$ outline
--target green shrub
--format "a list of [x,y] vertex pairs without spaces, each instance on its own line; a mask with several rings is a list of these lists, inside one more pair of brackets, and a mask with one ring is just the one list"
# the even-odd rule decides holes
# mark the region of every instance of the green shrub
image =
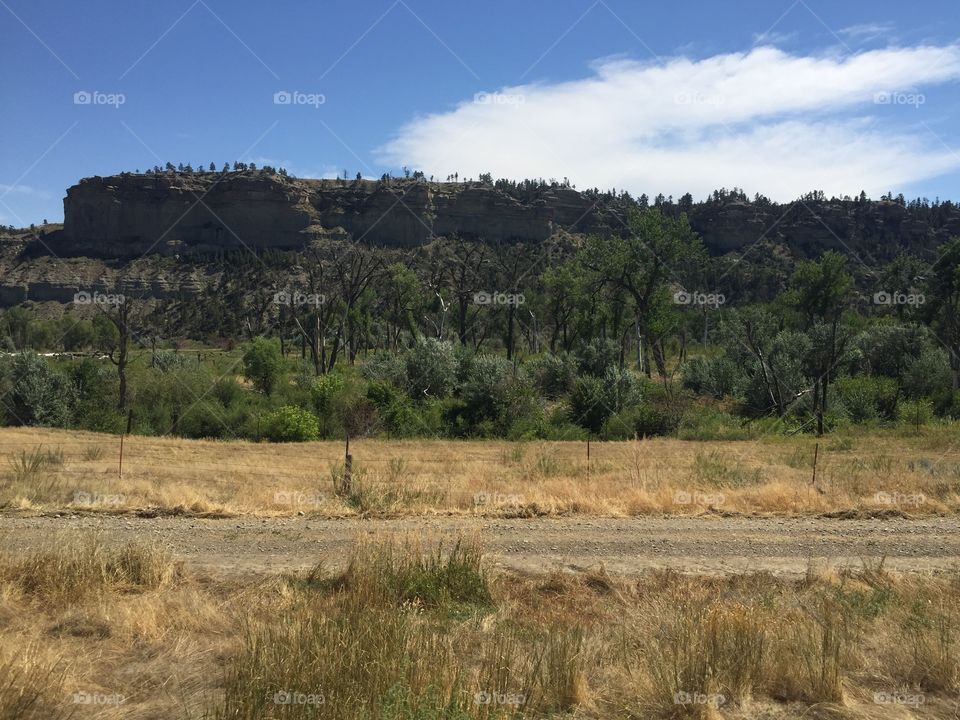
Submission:
[[607,403],[607,394],[604,382],[601,378],[590,376],[577,378],[570,393],[570,421],[593,432],[599,432],[607,418],[612,414],[613,410]]
[[903,401],[898,405],[897,412],[897,420],[902,425],[915,427],[924,425],[932,421],[934,417],[934,410],[932,402],[928,400],[910,400],[908,401]]
[[273,442],[297,442],[317,440],[319,436],[318,418],[310,411],[294,406],[283,406],[266,417],[263,423],[263,434],[265,438]]
[[909,360],[904,371],[903,388],[908,397],[915,399],[931,397],[939,393],[952,392],[952,378],[948,353],[940,348],[927,348],[917,357]]
[[32,426],[66,427],[70,424],[76,395],[75,390],[65,375],[52,369],[44,358],[31,354],[20,354],[13,361],[10,380],[12,387],[9,400],[6,404],[11,423]]
[[180,422],[198,402],[204,401],[216,405],[215,397],[211,389],[214,380],[205,370],[194,367],[182,368],[172,368],[165,372],[152,369],[145,369],[131,377],[130,400],[137,432],[150,435],[163,435],[180,429]]
[[628,370],[621,370],[615,367],[608,367],[605,371],[603,377],[583,376],[576,381],[570,396],[570,419],[575,423],[598,434],[609,418],[637,405],[641,399],[641,386],[635,374]]
[[243,356],[244,375],[255,386],[257,390],[266,395],[270,395],[282,378],[284,370],[284,361],[276,342],[260,337],[252,342]]
[[182,417],[179,417],[175,431],[177,435],[190,438],[215,438],[232,437],[236,436],[223,417],[223,409],[214,402],[205,400],[197,403],[188,408]]
[[222,406],[228,408],[242,402],[246,396],[242,386],[237,381],[234,377],[223,377],[218,379],[214,385],[213,391],[213,395]]
[[504,357],[488,355],[477,356],[471,363],[469,374],[464,383],[460,394],[464,404],[464,412],[471,422],[478,423],[487,420],[496,423],[508,420],[504,417],[509,408],[512,394],[522,384],[517,378],[513,364]]
[[606,440],[622,440],[640,437],[671,435],[676,431],[680,419],[676,413],[669,411],[654,403],[648,402],[626,408],[609,416],[605,421],[600,432],[601,437]]
[[316,412],[321,416],[331,411],[333,407],[333,402],[337,395],[343,391],[344,387],[344,381],[341,375],[334,373],[329,373],[315,378],[310,389],[311,399]]
[[89,358],[86,358],[71,367],[69,377],[76,399],[74,418],[75,425],[84,429],[102,432],[120,433],[125,427],[124,414],[117,409],[117,377],[111,365],[104,365]]
[[576,359],[567,353],[555,354],[547,353],[528,364],[526,370],[534,385],[545,398],[552,399],[557,399],[569,392],[576,378],[577,372]]
[[727,441],[751,439],[755,434],[754,429],[747,425],[744,419],[719,409],[708,407],[697,406],[683,413],[677,432],[677,437],[683,440],[712,441]]
[[613,340],[601,338],[596,338],[582,346],[577,353],[578,370],[580,374],[598,377],[602,377],[608,368],[619,365],[620,351],[620,346]]
[[640,403],[642,396],[641,385],[635,373],[627,369],[622,370],[617,367],[608,367],[603,376],[605,386],[607,394],[607,401],[613,410],[618,412],[623,409]]
[[833,385],[834,395],[846,411],[847,416],[853,423],[862,423],[881,418],[891,419],[895,416],[898,390],[897,381],[892,378],[880,376],[840,377]]
[[153,353],[151,360],[151,366],[156,369],[162,372],[166,372],[172,369],[184,367],[187,363],[187,357],[177,352],[167,350],[161,350]]
[[455,386],[457,370],[457,361],[453,345],[431,338],[420,338],[407,353],[405,366],[407,391],[411,398],[418,401],[428,397],[442,398],[451,394]]
[[683,385],[698,395],[708,395],[719,399],[725,397],[735,397],[741,394],[746,377],[744,371],[727,355],[714,358],[695,358],[686,363],[683,367]]
[[383,351],[379,351],[371,354],[362,367],[363,376],[373,382],[387,382],[399,388],[406,387],[406,362],[404,357],[398,353]]

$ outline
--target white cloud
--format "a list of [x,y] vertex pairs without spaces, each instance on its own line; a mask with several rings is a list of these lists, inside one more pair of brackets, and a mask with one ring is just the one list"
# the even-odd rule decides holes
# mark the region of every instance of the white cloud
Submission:
[[885,23],[868,23],[852,25],[839,30],[837,34],[857,40],[868,41],[884,35],[889,35],[894,29],[894,24],[887,22]]
[[580,187],[622,188],[635,192],[678,194],[689,191],[699,198],[719,187],[735,185],[785,201],[815,188],[831,194],[853,194],[862,189],[873,195],[955,169],[960,162],[940,144],[909,135],[884,122],[903,109],[874,104],[875,95],[960,79],[960,46],[922,47],[876,50],[849,55],[796,56],[771,47],[695,60],[679,56],[661,65],[610,59],[594,66],[592,77],[564,83],[519,85],[462,102],[455,109],[414,119],[377,152],[385,163],[410,166],[441,177],[454,172],[475,177],[486,170],[501,178],[568,178]]
[[50,196],[48,192],[40,190],[27,185],[17,184],[19,185],[0,184],[0,194],[4,195],[12,193],[36,197],[43,199],[48,199]]
[[775,45],[784,44],[792,41],[797,38],[797,32],[779,32],[771,30],[763,33],[755,33],[753,36],[753,45]]

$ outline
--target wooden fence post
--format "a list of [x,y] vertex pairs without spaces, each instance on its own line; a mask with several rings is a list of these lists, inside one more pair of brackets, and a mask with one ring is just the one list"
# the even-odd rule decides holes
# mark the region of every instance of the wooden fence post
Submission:
[[345,457],[343,475],[341,485],[341,494],[350,495],[352,491],[352,456],[349,449],[349,433],[346,434],[345,453]]

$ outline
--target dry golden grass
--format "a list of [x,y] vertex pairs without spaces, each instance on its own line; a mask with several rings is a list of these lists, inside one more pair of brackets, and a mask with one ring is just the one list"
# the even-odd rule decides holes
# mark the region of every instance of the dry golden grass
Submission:
[[[475,539],[383,538],[359,542],[347,570],[336,576],[323,571],[227,579],[175,572],[160,549],[135,544],[108,558],[93,537],[71,535],[55,538],[28,558],[0,557],[0,717],[36,720],[51,718],[319,718],[401,720],[524,718],[911,718],[953,718],[960,677],[957,665],[960,577],[894,576],[877,563],[843,574],[814,573],[795,581],[757,574],[690,578],[668,571],[628,578],[608,575],[603,569],[532,576],[491,573]],[[50,575],[43,585],[77,583],[86,590],[48,595],[24,577],[24,567]],[[100,570],[122,555],[123,577]]]
[[118,476],[119,437],[91,433],[19,428],[0,428],[0,507],[31,509],[72,509],[119,513],[133,509],[218,515],[240,514],[285,515],[301,512],[336,516],[360,514],[468,513],[488,515],[528,515],[578,513],[627,516],[655,513],[696,514],[715,512],[799,514],[833,512],[900,512],[912,515],[956,512],[960,505],[960,438],[946,425],[904,437],[888,431],[821,439],[815,484],[812,469],[815,439],[803,437],[724,442],[657,439],[592,444],[589,464],[584,442],[356,441],[350,445],[354,460],[353,494],[348,498],[335,494],[333,477],[342,472],[343,447],[341,443],[265,444],[138,437],[126,438],[123,479]]

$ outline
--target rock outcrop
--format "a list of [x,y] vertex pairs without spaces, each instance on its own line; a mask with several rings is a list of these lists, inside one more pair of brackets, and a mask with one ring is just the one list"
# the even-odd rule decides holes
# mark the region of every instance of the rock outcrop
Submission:
[[[77,291],[109,291],[126,282],[130,292],[159,299],[193,298],[212,282],[220,267],[208,255],[241,248],[301,250],[332,239],[359,242],[372,247],[410,248],[424,245],[440,237],[459,237],[490,242],[542,242],[551,238],[623,234],[632,199],[548,184],[432,183],[422,179],[356,180],[302,180],[274,173],[248,172],[127,174],[84,179],[66,191],[64,226],[45,226],[18,231],[0,229],[0,308],[28,301],[70,302]],[[743,194],[729,194],[685,206],[690,223],[712,254],[743,256],[751,266],[775,265],[774,280],[799,258],[812,258],[831,248],[855,256],[854,265],[875,267],[906,251],[931,259],[937,246],[960,231],[960,211],[953,203],[911,204],[890,200],[806,200],[785,204],[747,201]],[[679,215],[681,207],[667,201],[663,211]]]
[[[442,236],[501,242],[540,242],[560,233],[609,235],[624,232],[627,201],[602,194],[582,193],[568,187],[544,185],[532,191],[509,192],[486,183],[436,183],[413,179],[392,179],[388,181],[306,180],[259,172],[169,173],[86,178],[68,190],[64,201],[65,227],[47,241],[58,256],[128,259],[154,254],[176,255],[246,247],[298,250],[324,238],[341,238],[373,246],[416,247]],[[754,203],[732,197],[719,202],[694,203],[688,210],[689,221],[713,254],[736,252],[765,239],[785,246],[799,256],[812,257],[827,249],[837,249],[881,261],[903,249],[924,253],[960,231],[960,212],[950,203],[916,212],[896,201],[808,201],[786,204]],[[679,213],[676,204],[666,208]]]
[[606,232],[622,224],[619,216],[572,189],[551,187],[533,202],[524,203],[488,185],[477,183],[431,183],[413,180],[372,181],[302,180],[260,173],[172,174],[91,177],[68,189],[64,204],[64,230],[53,241],[58,255],[124,259],[151,254],[167,255],[243,247],[298,250],[323,237],[342,237],[375,246],[410,247],[425,244],[440,236],[458,236],[497,242],[541,242],[561,230],[572,232]]

